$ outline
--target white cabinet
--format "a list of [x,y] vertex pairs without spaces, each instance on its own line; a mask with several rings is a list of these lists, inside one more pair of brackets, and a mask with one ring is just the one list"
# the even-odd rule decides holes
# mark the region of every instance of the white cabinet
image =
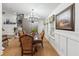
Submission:
[[71,56],[79,56],[79,42],[77,41],[73,41],[75,40],[68,39],[68,55]]
[[4,25],[3,26],[3,27],[5,31],[2,32],[3,35],[14,35],[14,27],[18,27],[17,26],[16,24],[8,24],[10,25],[6,24]]

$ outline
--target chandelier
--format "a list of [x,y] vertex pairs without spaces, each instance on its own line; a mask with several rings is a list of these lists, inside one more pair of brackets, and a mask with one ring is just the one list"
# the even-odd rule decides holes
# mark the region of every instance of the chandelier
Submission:
[[37,22],[38,22],[38,21],[40,17],[39,15],[34,12],[34,10],[33,8],[31,12],[28,16],[28,20],[32,22],[32,23]]

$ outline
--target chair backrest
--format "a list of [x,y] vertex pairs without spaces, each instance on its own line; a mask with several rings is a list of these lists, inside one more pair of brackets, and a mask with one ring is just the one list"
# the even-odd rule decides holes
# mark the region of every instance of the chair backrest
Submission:
[[24,32],[22,31],[20,31],[18,32],[19,36],[20,37],[24,35]]
[[44,32],[43,30],[40,34],[41,39],[43,40],[44,36]]
[[24,35],[20,37],[21,46],[23,50],[32,50],[33,37],[32,37],[28,35]]
[[33,32],[31,34],[33,38],[35,36],[35,32]]
[[2,42],[8,40],[8,39],[7,35],[3,35],[2,38]]

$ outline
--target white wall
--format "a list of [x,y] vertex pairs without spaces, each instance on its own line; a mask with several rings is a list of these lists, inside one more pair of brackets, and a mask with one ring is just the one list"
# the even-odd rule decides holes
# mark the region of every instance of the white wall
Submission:
[[2,4],[0,2],[0,55],[1,55],[3,51],[1,50],[3,50],[2,43]]
[[[55,33],[55,41],[50,43],[53,45],[53,43],[56,43],[54,45],[56,48],[56,50],[60,53],[58,54],[67,55],[78,55],[79,57],[79,50],[78,52],[79,48],[79,4],[75,4],[75,31],[71,31],[61,30],[57,30],[56,28]],[[60,12],[72,4],[73,3],[63,3],[59,5],[49,16],[54,15],[52,14],[56,14]],[[76,52],[75,53],[75,51],[76,51]]]
[[[16,14],[12,14],[14,13],[6,10],[2,10],[6,13],[4,14],[2,14],[2,23],[3,23],[7,20],[5,19],[9,19],[9,21],[17,23],[15,22],[17,22],[16,18]],[[2,24],[2,26],[5,31],[3,31],[4,36],[5,34],[8,35],[14,35],[14,27],[17,27],[17,24]]]
[[44,26],[43,21],[40,21],[38,24],[38,33],[39,33],[43,32],[41,31],[44,30]]
[[26,17],[24,20],[23,18],[23,30],[28,33],[31,33],[32,29],[34,28],[38,29],[38,22],[31,23],[29,20],[28,21]]

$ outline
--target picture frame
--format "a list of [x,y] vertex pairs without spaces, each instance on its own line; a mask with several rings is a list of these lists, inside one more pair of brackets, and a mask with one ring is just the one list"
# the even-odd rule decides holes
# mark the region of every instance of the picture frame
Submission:
[[54,14],[49,18],[50,22],[50,35],[53,36],[54,36],[55,24],[55,15]]
[[56,29],[61,30],[76,31],[75,30],[75,4],[73,4],[71,5],[56,15]]

